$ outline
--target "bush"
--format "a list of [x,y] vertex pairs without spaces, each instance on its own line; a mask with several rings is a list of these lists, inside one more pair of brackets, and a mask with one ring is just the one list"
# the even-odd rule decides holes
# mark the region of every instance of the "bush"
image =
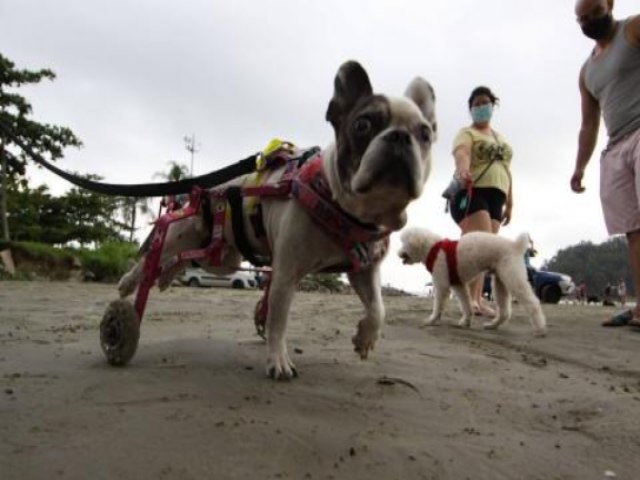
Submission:
[[34,278],[41,277],[57,280],[63,280],[68,279],[71,273],[75,268],[79,267],[79,263],[71,252],[56,248],[50,245],[33,242],[12,242],[6,246],[11,249],[17,271],[15,276],[2,276],[17,280],[29,280]]
[[96,249],[80,248],[57,248],[47,244],[32,242],[12,242],[3,244],[3,248],[10,248],[16,264],[16,274],[12,276],[0,270],[0,279],[25,280],[31,280],[39,277],[54,280],[67,280],[73,276],[78,276],[81,269],[85,279],[89,278],[96,281],[110,282],[116,281],[127,271],[129,260],[137,256],[137,245],[125,242],[105,242]]
[[345,288],[345,283],[341,281],[340,274],[334,273],[316,273],[307,275],[300,283],[297,287],[302,291],[314,292],[317,291],[335,293],[341,292]]
[[83,269],[85,272],[85,277],[90,277],[92,280],[104,282],[113,282],[118,280],[128,269],[129,261],[137,256],[138,248],[136,244],[125,242],[105,242],[99,248],[92,250],[84,248],[76,251],[82,262]]

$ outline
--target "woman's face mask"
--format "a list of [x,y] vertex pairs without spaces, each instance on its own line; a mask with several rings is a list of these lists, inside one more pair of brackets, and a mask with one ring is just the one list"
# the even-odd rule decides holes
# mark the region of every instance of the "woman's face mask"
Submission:
[[493,110],[493,106],[490,102],[486,104],[472,107],[470,111],[473,122],[477,124],[485,123],[489,122],[492,116]]

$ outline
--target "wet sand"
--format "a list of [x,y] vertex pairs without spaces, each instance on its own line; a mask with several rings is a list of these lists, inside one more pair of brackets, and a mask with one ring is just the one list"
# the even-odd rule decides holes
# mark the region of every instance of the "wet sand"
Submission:
[[[114,285],[35,282],[0,282],[0,477],[4,479],[231,479],[572,479],[638,479],[640,468],[640,332],[630,328],[604,329],[598,324],[615,309],[572,305],[543,306],[551,329],[548,338],[536,338],[517,304],[513,321],[498,332],[482,331],[478,320],[469,331],[449,326],[418,328],[430,309],[430,300],[414,297],[386,297],[387,319],[383,337],[368,361],[358,360],[349,342],[362,311],[356,296],[299,293],[294,300],[288,331],[289,347],[301,377],[289,382],[273,382],[264,373],[265,345],[255,334],[252,313],[261,291],[173,287],[165,293],[152,292],[136,356],[124,369],[108,366],[99,347],[98,326],[107,304],[116,297]],[[454,323],[459,312],[452,304],[444,320]]]

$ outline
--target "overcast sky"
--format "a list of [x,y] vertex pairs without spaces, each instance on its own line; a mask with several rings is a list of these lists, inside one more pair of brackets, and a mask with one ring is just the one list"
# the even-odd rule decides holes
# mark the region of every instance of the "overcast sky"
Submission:
[[[426,227],[455,238],[460,231],[445,211],[440,195],[454,169],[450,146],[457,130],[470,123],[466,101],[475,85],[488,85],[501,99],[492,124],[513,146],[514,209],[512,223],[500,233],[512,238],[522,231],[530,232],[540,253],[533,263],[539,265],[562,248],[586,240],[599,243],[607,239],[598,197],[599,155],[594,155],[586,173],[586,192],[580,196],[570,192],[569,179],[573,170],[580,118],[577,82],[579,68],[592,46],[576,25],[573,0],[539,0],[532,2],[505,0],[225,0],[126,0],[95,1],[79,0],[0,0],[0,49],[21,68],[52,68],[57,80],[21,90],[33,102],[35,119],[71,127],[84,143],[82,150],[69,149],[58,165],[66,170],[100,174],[110,183],[152,182],[154,173],[165,170],[170,159],[188,165],[191,157],[184,147],[183,136],[194,134],[200,147],[193,164],[196,176],[217,169],[262,148],[271,137],[286,138],[301,146],[325,145],[332,140],[333,130],[324,118],[336,71],[344,60],[356,59],[367,69],[375,92],[400,96],[411,79],[419,74],[431,82],[436,92],[439,138],[433,152],[433,170],[423,196],[409,208],[409,224]],[[383,283],[421,291],[429,278],[423,266],[403,267],[397,259],[398,234],[392,235],[392,251],[383,264]],[[47,183],[56,195],[68,188],[67,183],[31,166],[28,174],[34,183]],[[618,0],[614,12],[618,18],[637,13],[637,2]],[[597,153],[603,148],[607,137],[601,132]]]

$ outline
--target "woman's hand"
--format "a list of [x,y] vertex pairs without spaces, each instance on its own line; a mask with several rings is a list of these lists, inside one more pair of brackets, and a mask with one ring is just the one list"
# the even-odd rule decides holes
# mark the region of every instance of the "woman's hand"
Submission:
[[456,179],[458,179],[462,185],[465,189],[473,182],[473,178],[469,169],[457,169],[454,175]]

